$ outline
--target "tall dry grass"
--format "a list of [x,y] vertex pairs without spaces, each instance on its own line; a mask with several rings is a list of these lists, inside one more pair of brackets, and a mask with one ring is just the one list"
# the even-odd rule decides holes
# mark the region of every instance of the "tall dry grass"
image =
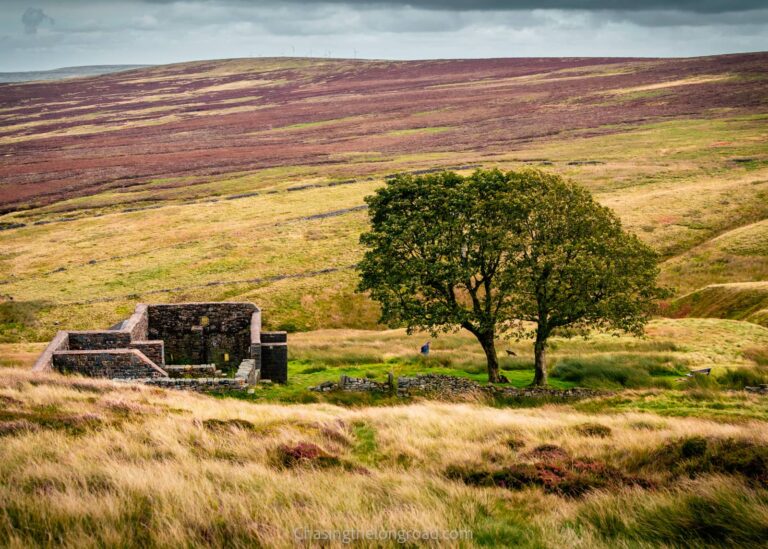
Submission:
[[[596,494],[572,501],[531,487],[521,492],[468,486],[444,477],[445,468],[458,464],[501,464],[521,459],[524,452],[541,444],[556,444],[575,456],[604,460],[620,465],[671,440],[688,436],[748,439],[768,445],[768,433],[762,423],[722,424],[691,418],[662,418],[645,414],[595,415],[555,406],[524,410],[499,410],[476,405],[427,402],[397,407],[348,409],[325,405],[289,406],[265,405],[96,380],[34,375],[27,371],[7,369],[0,375],[0,543],[7,546],[60,545],[71,547],[112,546],[294,546],[294,530],[471,530],[474,539],[447,545],[613,546],[598,516],[629,500],[631,516],[643,517],[662,502],[669,504],[698,490],[694,485],[643,494]],[[312,443],[336,460],[330,465],[285,467],[279,458],[280,447]],[[607,438],[588,436],[578,425],[597,422],[611,430]],[[731,485],[739,497],[756,498],[750,488]],[[512,452],[509,439],[523,441],[525,447]]]

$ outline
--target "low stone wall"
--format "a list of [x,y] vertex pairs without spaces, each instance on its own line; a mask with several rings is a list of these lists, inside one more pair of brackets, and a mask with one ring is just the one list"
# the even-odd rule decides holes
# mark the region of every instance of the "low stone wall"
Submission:
[[399,392],[445,393],[448,394],[464,394],[481,391],[484,387],[469,379],[452,376],[437,374],[424,374],[413,377],[399,377],[397,381],[397,388]]
[[148,306],[142,303],[137,305],[132,316],[122,323],[122,330],[130,333],[132,341],[143,341],[148,339]]
[[608,396],[614,394],[612,391],[604,391],[577,387],[565,389],[543,388],[528,387],[524,388],[518,388],[490,385],[483,388],[489,393],[507,398],[518,399],[526,398],[541,399],[547,398],[554,399],[575,400],[598,397],[599,396]]
[[215,364],[206,364],[202,365],[169,365],[165,366],[165,370],[171,378],[180,378],[189,377],[194,378],[215,377],[217,372],[217,368]]
[[379,382],[366,378],[358,378],[346,376],[342,376],[339,383],[339,387],[343,390],[348,391],[379,391],[386,392],[392,389],[391,383]]
[[758,394],[768,395],[768,384],[762,384],[762,385],[755,387],[745,387],[745,391]]
[[63,373],[75,373],[91,377],[108,378],[140,379],[145,378],[166,378],[168,374],[153,363],[139,351],[135,349],[117,349],[115,350],[98,350],[60,351],[53,353],[53,364],[55,369]]
[[517,388],[500,385],[480,384],[470,379],[440,374],[421,374],[414,377],[398,377],[396,386],[391,372],[387,382],[379,382],[371,379],[342,376],[339,382],[325,382],[309,389],[318,392],[328,392],[337,390],[355,392],[391,392],[403,397],[421,394],[442,398],[465,397],[472,395],[489,396],[500,396],[508,398],[563,399],[581,399],[610,394],[606,392],[580,388],[573,388],[564,390],[547,388]]
[[53,362],[54,353],[69,350],[69,334],[65,331],[59,331],[43,352],[38,358],[32,368],[32,371],[39,372],[51,371],[54,369]]
[[244,390],[247,386],[245,379],[233,378],[159,378],[157,379],[148,379],[136,380],[148,385],[162,388],[202,392],[224,392],[234,390]]
[[254,385],[260,380],[260,370],[257,366],[257,363],[255,359],[247,359],[242,361],[235,375],[235,378],[244,380],[247,385]]

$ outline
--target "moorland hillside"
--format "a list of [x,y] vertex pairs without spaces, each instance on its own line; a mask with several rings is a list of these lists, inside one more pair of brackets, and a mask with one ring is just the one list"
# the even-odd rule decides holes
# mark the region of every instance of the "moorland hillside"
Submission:
[[[450,168],[465,171],[481,166],[515,169],[527,166],[556,171],[587,186],[602,203],[616,210],[628,228],[663,254],[662,279],[680,297],[713,284],[758,282],[768,277],[768,181],[766,53],[683,59],[628,59],[606,58],[453,60],[406,62],[311,59],[247,59],[198,62],[140,69],[91,78],[0,85],[0,239],[0,287],[4,341],[42,341],[59,327],[90,328],[109,325],[129,313],[136,301],[249,300],[264,305],[268,327],[294,329],[375,327],[377,307],[353,292],[356,278],[353,268],[361,255],[357,237],[367,222],[364,200],[391,173]],[[761,321],[764,315],[735,313],[729,304],[727,316],[707,307],[712,315]],[[673,302],[669,313],[681,316],[700,310]]]

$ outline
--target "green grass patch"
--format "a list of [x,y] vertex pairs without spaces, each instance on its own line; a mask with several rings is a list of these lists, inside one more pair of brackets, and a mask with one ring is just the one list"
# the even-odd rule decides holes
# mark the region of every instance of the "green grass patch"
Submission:
[[366,465],[376,465],[380,460],[382,456],[380,452],[376,438],[376,431],[371,425],[365,422],[355,422],[352,426],[355,442],[352,452],[355,457],[362,463]]
[[695,417],[729,423],[735,423],[753,420],[768,420],[768,399],[742,393],[722,392],[714,390],[667,390],[636,393],[628,393],[604,398],[578,402],[573,405],[578,411],[589,413],[610,413],[643,412],[670,417]]
[[571,382],[581,387],[613,389],[669,386],[672,381],[689,371],[684,363],[670,355],[638,354],[614,354],[563,358],[552,368],[551,377],[566,382]]

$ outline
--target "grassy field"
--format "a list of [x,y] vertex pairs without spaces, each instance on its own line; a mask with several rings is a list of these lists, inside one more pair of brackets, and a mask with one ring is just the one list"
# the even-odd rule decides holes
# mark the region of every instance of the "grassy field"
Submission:
[[[643,338],[595,333],[589,338],[552,338],[549,357],[552,374],[550,383],[554,388],[584,387],[614,391],[629,389],[660,389],[685,390],[691,387],[689,381],[680,381],[691,369],[712,368],[713,387],[740,389],[768,381],[768,329],[752,323],[732,320],[687,319],[661,319],[650,322]],[[465,331],[433,338],[426,334],[407,335],[404,330],[360,330],[336,329],[290,334],[289,339],[289,382],[285,385],[260,385],[249,392],[236,395],[253,402],[304,403],[324,401],[346,405],[389,404],[402,402],[385,396],[307,392],[309,388],[326,381],[338,381],[341,375],[385,381],[389,372],[397,376],[411,376],[428,373],[443,374],[467,378],[483,384],[487,381],[485,356],[477,341]],[[526,387],[534,379],[532,341],[499,340],[497,344],[502,372],[513,387]],[[43,348],[43,344],[0,343],[0,354],[6,367],[30,367]],[[418,351],[423,342],[432,341],[430,356],[422,357]],[[515,356],[508,356],[506,350],[512,351]]]
[[[665,393],[677,415],[665,415],[657,394],[630,394],[621,399],[524,409],[498,409],[479,405],[421,401],[401,406],[349,408],[323,404],[285,406],[253,403],[90,380],[30,374],[27,370],[5,369],[0,377],[0,438],[0,544],[13,547],[54,544],[71,547],[143,545],[292,546],[304,532],[364,531],[419,532],[442,536],[447,546],[600,547],[635,546],[761,546],[768,531],[768,440],[762,421],[739,415],[709,417],[727,408],[766,412],[764,397]],[[628,411],[628,401],[635,399],[637,410]],[[396,539],[380,545],[398,546]]]
[[[157,67],[61,84],[0,84],[0,546],[310,546],[306,532],[424,532],[456,547],[759,547],[768,537],[768,399],[742,390],[768,381],[768,93],[764,54],[673,60],[575,59],[373,62],[303,59],[230,60]],[[553,337],[549,353],[552,386],[597,388],[602,395],[579,401],[508,399],[469,395],[462,403],[382,394],[307,391],[314,385],[346,375],[384,381],[389,371],[400,377],[433,372],[485,382],[485,358],[478,343],[463,331],[434,338],[378,326],[378,307],[356,291],[359,234],[368,226],[364,200],[393,173],[450,168],[466,173],[478,167],[531,167],[557,172],[584,185],[661,255],[661,279],[674,293],[642,338],[595,333],[589,339]],[[214,397],[59,375],[33,375],[28,369],[57,329],[101,329],[127,317],[138,302],[208,301],[253,301],[263,309],[265,328],[289,331],[289,382]],[[524,387],[534,378],[531,341],[497,341],[503,373],[514,387]],[[684,376],[699,368],[712,368],[712,376]],[[419,356],[418,348],[431,338],[430,357]]]

